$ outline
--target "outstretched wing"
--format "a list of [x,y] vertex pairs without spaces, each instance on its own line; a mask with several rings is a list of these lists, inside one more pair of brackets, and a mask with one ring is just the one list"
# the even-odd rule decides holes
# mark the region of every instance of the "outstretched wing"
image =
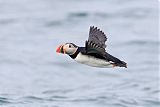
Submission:
[[105,49],[106,47],[105,43],[107,39],[106,35],[104,34],[105,33],[96,27],[92,26],[90,28],[88,42],[87,40],[85,45],[86,49],[86,52],[89,53],[97,53],[95,54],[100,53],[105,53]]

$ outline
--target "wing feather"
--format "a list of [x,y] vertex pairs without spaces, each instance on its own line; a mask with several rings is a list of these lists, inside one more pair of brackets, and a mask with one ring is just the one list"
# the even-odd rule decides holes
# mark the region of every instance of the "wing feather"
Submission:
[[[104,53],[105,51],[106,46],[105,43],[107,40],[107,38],[103,31],[102,31],[96,27],[92,26],[90,28],[88,41],[86,41],[86,51],[90,53],[96,52],[95,53],[99,52],[100,53]],[[94,50],[96,51],[93,51]]]

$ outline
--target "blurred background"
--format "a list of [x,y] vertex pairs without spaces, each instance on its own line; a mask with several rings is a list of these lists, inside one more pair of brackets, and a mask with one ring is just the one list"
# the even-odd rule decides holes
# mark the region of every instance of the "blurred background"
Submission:
[[[160,103],[158,99],[160,91],[158,81],[159,72],[158,51],[159,42],[158,37],[158,0],[0,0],[0,107],[158,107]],[[128,69],[122,68],[95,68],[80,64],[79,64],[66,55],[58,54],[55,51],[58,45],[68,42],[72,42],[82,47],[88,38],[89,27],[94,25],[103,30],[106,34],[108,38],[107,45],[107,52],[128,63]]]

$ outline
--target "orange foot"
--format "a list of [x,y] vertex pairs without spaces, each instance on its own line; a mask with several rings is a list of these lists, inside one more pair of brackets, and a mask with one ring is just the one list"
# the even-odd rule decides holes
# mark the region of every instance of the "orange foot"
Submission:
[[116,64],[112,64],[113,66],[113,68],[117,66]]

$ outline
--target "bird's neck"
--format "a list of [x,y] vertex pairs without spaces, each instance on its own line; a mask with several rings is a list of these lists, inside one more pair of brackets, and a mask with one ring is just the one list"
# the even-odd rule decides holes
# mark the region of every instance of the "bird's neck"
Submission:
[[80,52],[82,51],[84,47],[78,47],[75,53],[71,55],[68,55],[73,59],[75,59],[79,53]]

